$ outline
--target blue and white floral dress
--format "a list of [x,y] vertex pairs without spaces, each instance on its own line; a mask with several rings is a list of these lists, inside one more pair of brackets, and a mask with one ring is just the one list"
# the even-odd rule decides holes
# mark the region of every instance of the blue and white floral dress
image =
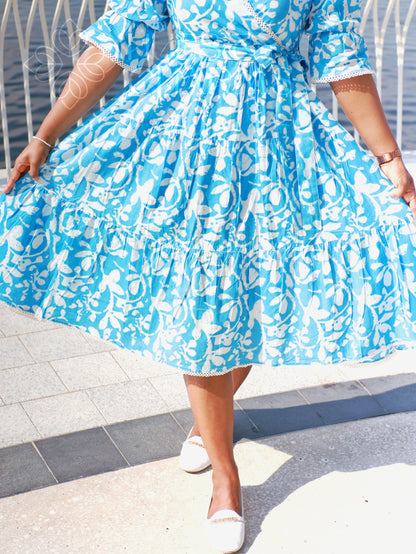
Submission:
[[[327,82],[372,72],[363,38],[358,33],[360,10],[359,0],[252,0],[251,5],[278,37],[278,43],[255,18],[244,0],[112,0],[103,16],[79,34],[83,40],[98,47],[115,62],[140,74],[57,145],[41,168],[38,183],[26,173],[0,202],[0,301],[35,315],[73,326],[191,374],[215,375],[246,364],[302,364],[376,360],[395,350],[416,345],[416,228],[406,201],[388,196],[394,186],[383,175],[375,162],[331,116],[311,89],[311,82]],[[176,33],[176,47],[144,72],[139,73],[155,34],[171,22]],[[298,53],[302,33],[309,34],[309,53],[307,61]]]

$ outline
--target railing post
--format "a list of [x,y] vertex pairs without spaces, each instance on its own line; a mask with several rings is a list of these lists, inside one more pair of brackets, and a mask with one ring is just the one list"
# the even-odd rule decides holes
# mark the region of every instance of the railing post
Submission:
[[6,0],[6,4],[0,26],[0,110],[5,156],[6,172],[9,177],[11,170],[11,160],[9,139],[8,126],[8,121],[6,109],[6,100],[4,76],[4,54],[5,50],[4,46],[6,25],[8,20],[11,7],[12,0]]

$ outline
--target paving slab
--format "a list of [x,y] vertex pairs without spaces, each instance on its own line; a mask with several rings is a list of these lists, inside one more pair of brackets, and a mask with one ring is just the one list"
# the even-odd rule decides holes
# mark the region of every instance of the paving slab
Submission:
[[171,411],[190,408],[190,404],[185,385],[183,375],[177,371],[175,373],[148,378],[153,386],[164,400]]
[[79,330],[73,327],[65,326],[61,325],[60,327],[55,329],[33,333],[20,334],[20,338],[24,345],[36,361],[41,362],[77,356],[94,352],[92,346],[88,343]]
[[254,365],[246,380],[237,392],[235,397],[237,400],[257,396],[261,396],[278,392],[291,391],[298,388],[308,387],[312,387],[328,383],[347,381],[350,379],[346,373],[342,371],[342,367],[347,368],[341,364],[335,365],[328,365],[318,364],[309,366],[303,365],[273,367]]
[[49,362],[68,389],[72,391],[85,389],[127,381],[128,377],[108,351],[80,356]]
[[22,405],[26,413],[39,431],[41,437],[48,437],[58,435],[64,433],[68,433],[90,428],[106,423],[105,419],[91,400],[85,391],[78,391],[60,395],[24,402]]
[[151,377],[156,377],[168,374],[177,373],[177,369],[162,363],[156,362],[150,363],[149,360],[141,356],[139,352],[136,353],[125,349],[117,349],[112,352],[112,354],[115,359],[132,380]]
[[[250,418],[246,412],[240,408],[237,402],[235,402],[234,409],[234,421],[233,438],[234,442],[237,442],[243,438],[256,439],[264,436],[260,431],[256,425]],[[185,409],[183,410],[178,410],[173,412],[172,415],[184,431],[187,435],[194,423],[194,418],[191,409]]]
[[0,448],[31,441],[41,437],[39,430],[37,429],[20,404],[13,404],[0,407]]
[[357,419],[381,415],[384,413],[382,406],[357,382],[328,384],[316,387],[301,389],[300,394],[312,405],[314,409],[325,422],[329,424],[349,421],[353,418]]
[[61,436],[44,439],[35,442],[36,447],[45,462],[58,482],[67,481],[78,478],[97,474],[127,466],[127,462],[104,429],[100,428],[95,428]]
[[48,396],[52,396],[68,392],[68,390],[49,363],[45,362],[43,363],[35,364],[2,370],[0,372],[0,394],[6,404],[11,404]]
[[94,352],[112,352],[118,350],[118,348],[115,344],[100,338],[95,337],[89,333],[79,330],[82,336],[88,343],[92,348]]
[[373,396],[373,397],[387,412],[392,413],[403,411],[407,411],[416,410],[416,373],[410,373],[408,374],[398,375],[387,377],[380,377],[372,379],[365,379],[360,381],[363,385]]
[[[352,553],[412,554],[414,544],[414,492],[416,485],[416,412],[389,415],[284,434],[255,441],[242,440],[234,447],[242,481],[247,530],[247,538],[241,554],[348,554]],[[190,475],[177,469],[178,458],[174,457],[0,499],[0,516],[3,536],[7,538],[7,554],[31,554],[97,552],[116,554],[128,552],[134,554],[216,554],[205,537],[204,522],[211,491],[211,471]]]
[[24,346],[18,336],[8,337],[0,338],[0,370],[20,366],[36,362],[30,354]]
[[2,304],[0,307],[0,328],[4,335],[5,336],[9,336],[18,335],[24,333],[36,332],[46,330],[62,327],[63,325],[49,320],[38,320],[32,317],[28,317],[27,315],[21,314],[14,310],[12,310]]
[[123,383],[90,389],[88,393],[91,399],[103,415],[107,423],[112,423],[135,419],[168,412],[168,407],[165,402],[158,393],[146,379],[130,381]]
[[[283,392],[235,401],[234,420],[234,443],[243,438],[254,439],[337,423],[362,419],[392,413],[384,406],[397,407],[397,411],[405,411],[404,407],[415,408],[415,374],[411,373],[383,378],[366,379],[366,387],[359,381],[347,382]],[[105,424],[90,432],[108,436],[129,464],[135,465],[172,456],[179,453],[183,439],[193,424],[193,417],[190,408],[168,412],[162,412],[130,419],[109,425]],[[61,405],[59,396],[43,399],[47,402],[35,401],[36,410],[28,413],[45,433],[45,419],[42,408],[46,407],[46,416],[60,407],[63,412],[62,417],[67,419],[67,424],[77,428],[89,424],[90,429],[94,420],[87,417],[91,407],[88,403],[83,406],[85,392],[69,393],[62,398],[67,402]],[[103,387],[112,393],[102,407],[104,411],[108,403],[118,408],[121,404],[124,413],[117,412],[115,419],[132,415],[124,406],[124,402],[149,414],[156,407],[151,405],[151,396],[156,394],[157,402],[164,402],[146,379],[141,382],[122,383],[123,387],[116,391],[113,386]],[[83,441],[74,440],[70,433],[55,436],[52,442],[57,448],[54,460],[55,476],[62,470],[59,482],[71,478],[66,468],[68,461],[65,449],[58,448],[59,444],[71,444],[71,455],[74,459],[83,458],[85,454]],[[102,467],[114,467],[112,449],[94,449],[90,456],[98,456],[99,460],[91,465],[90,474],[99,473]],[[6,470],[1,476],[4,482],[0,486],[13,495],[13,491],[6,482],[14,479],[14,475],[9,475]],[[6,436],[14,431],[15,420],[12,416],[6,426]],[[139,399],[144,397],[150,404],[141,406]],[[50,432],[54,421],[46,420]],[[8,407],[19,410],[20,404]],[[39,487],[35,478],[34,488]],[[371,394],[369,389],[374,390],[375,394]],[[30,406],[34,403],[23,403]],[[0,409],[0,415],[5,412]]]
[[132,465],[140,464],[173,456],[178,453],[185,438],[185,434],[176,423],[170,414],[161,414],[153,417],[143,418],[139,420],[129,421],[114,424],[106,427],[107,432],[127,461]]
[[6,496],[45,487],[57,483],[57,481],[42,459],[38,451],[32,443],[26,443],[19,445],[0,449],[0,492],[1,496]]
[[311,407],[298,391],[288,391],[259,397],[246,398],[236,401],[237,405],[244,410],[245,413],[260,431],[264,435],[271,435],[301,429],[324,425],[325,423],[318,413]]

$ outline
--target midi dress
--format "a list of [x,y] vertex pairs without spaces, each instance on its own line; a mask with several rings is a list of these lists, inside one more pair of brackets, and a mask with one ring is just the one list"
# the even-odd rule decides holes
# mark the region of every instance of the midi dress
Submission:
[[[40,169],[37,183],[27,172],[0,201],[0,301],[32,316],[70,325],[157,362],[163,362],[189,374],[207,376],[223,374],[240,365],[334,364],[349,361],[375,361],[399,349],[416,346],[416,226],[405,200],[389,196],[394,188],[375,161],[330,114],[314,92],[313,83],[334,81],[373,72],[363,38],[359,35],[360,9],[359,0],[250,0],[109,0],[109,10],[78,35],[85,43],[94,45],[121,66],[137,74],[131,82],[58,143]],[[156,34],[171,23],[176,34],[176,46],[143,72],[142,67]],[[309,39],[307,54],[300,54],[299,44],[305,32]]]

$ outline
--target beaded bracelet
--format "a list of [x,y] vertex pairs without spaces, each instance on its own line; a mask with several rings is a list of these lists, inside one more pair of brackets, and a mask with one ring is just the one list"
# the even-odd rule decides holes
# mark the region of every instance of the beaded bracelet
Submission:
[[33,139],[35,139],[39,140],[49,147],[50,148],[51,148],[52,150],[53,146],[47,142],[43,139],[39,137],[35,136],[33,136]]

